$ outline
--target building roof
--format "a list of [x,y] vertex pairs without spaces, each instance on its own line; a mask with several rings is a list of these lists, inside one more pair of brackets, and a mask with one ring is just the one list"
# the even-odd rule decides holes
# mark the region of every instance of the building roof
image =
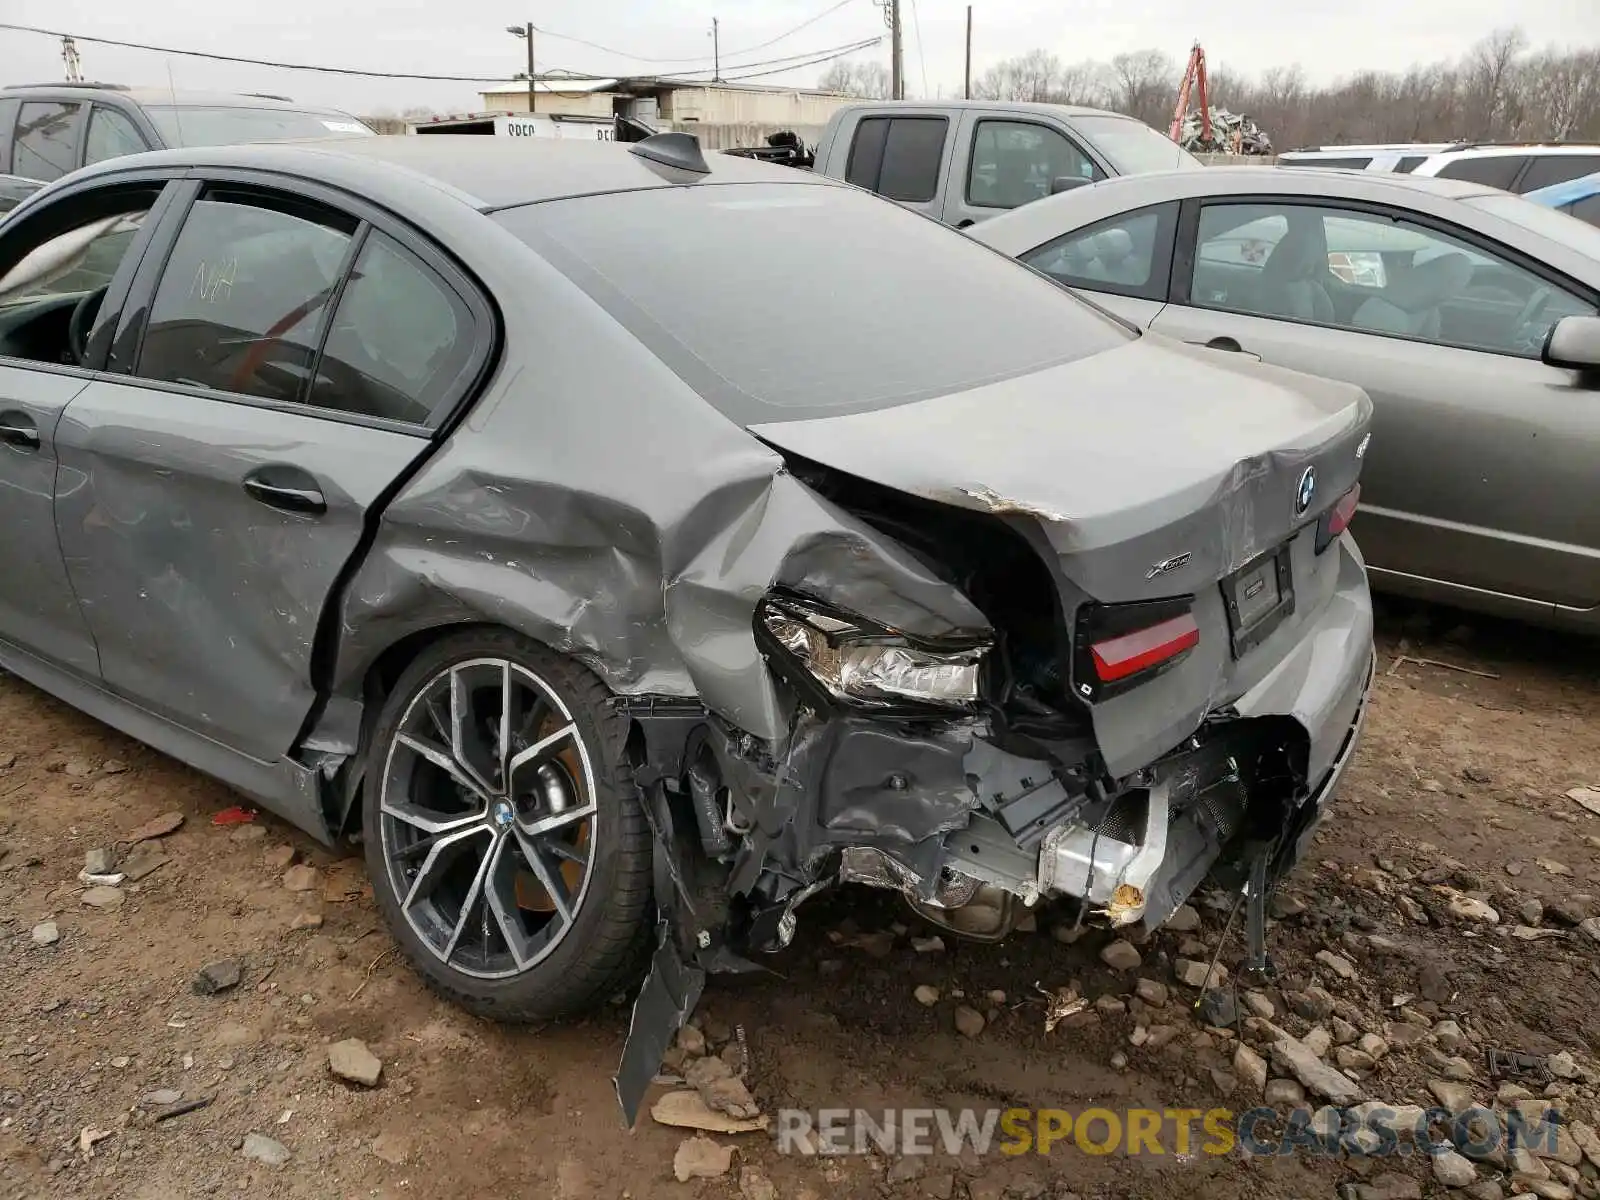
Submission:
[[76,177],[156,166],[230,166],[305,175],[364,195],[381,204],[385,195],[421,185],[444,189],[475,208],[488,210],[598,193],[641,190],[699,183],[779,183],[836,186],[824,177],[726,154],[708,153],[711,174],[686,178],[685,173],[651,164],[620,144],[551,139],[514,139],[444,134],[426,137],[353,137],[169,150],[112,159],[80,171]]

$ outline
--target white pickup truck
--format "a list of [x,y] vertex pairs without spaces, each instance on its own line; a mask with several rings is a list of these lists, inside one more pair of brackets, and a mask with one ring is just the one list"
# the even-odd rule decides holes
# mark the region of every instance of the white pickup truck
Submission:
[[972,101],[853,103],[834,112],[814,153],[814,171],[858,185],[955,226],[964,227],[1056,192],[1112,176],[1203,166],[1200,161],[1159,132],[1129,116],[1089,108],[1037,103]]

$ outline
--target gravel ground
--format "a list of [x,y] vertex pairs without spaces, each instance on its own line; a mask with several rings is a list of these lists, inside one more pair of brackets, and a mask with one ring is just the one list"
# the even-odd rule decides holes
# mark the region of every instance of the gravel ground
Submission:
[[[785,1156],[760,1132],[715,1139],[734,1150],[726,1175],[678,1183],[673,1164],[686,1132],[644,1119],[632,1133],[621,1128],[609,1082],[628,1021],[619,1005],[558,1028],[498,1029],[435,1000],[408,971],[380,926],[357,858],[338,858],[264,814],[241,826],[215,822],[238,797],[9,678],[0,678],[0,1197],[432,1197],[471,1193],[563,1197],[1104,1197],[1334,1197],[1345,1182],[1364,1200],[1418,1196],[1595,1195],[1596,1162],[1565,1141],[1552,1157],[1491,1161],[1173,1154],[1093,1155],[1059,1144],[1051,1155]],[[1256,996],[1227,986],[1217,999],[1240,1010],[1232,1029],[1207,1032],[1175,975],[1179,960],[1209,958],[1227,914],[1200,902],[1193,927],[1105,953],[1109,936],[1092,931],[1068,943],[1050,914],[1000,945],[912,945],[931,931],[883,895],[848,890],[806,907],[799,937],[765,977],[712,981],[685,1050],[722,1051],[763,1108],[1249,1108],[1261,1103],[1260,1061],[1277,1096],[1296,1067],[1315,1086],[1350,1089],[1391,1105],[1496,1099],[1484,1053],[1517,1050],[1556,1072],[1519,1083],[1589,1126],[1600,1113],[1600,926],[1581,924],[1600,914],[1600,818],[1566,793],[1600,785],[1600,646],[1426,608],[1384,614],[1377,691],[1364,745],[1317,849],[1282,892],[1271,943],[1280,978]],[[154,868],[107,893],[78,880],[94,849],[112,850],[118,870]],[[1091,1005],[1046,1033],[1046,994],[1066,987]],[[133,845],[129,835],[167,813],[183,817],[177,829]],[[1243,949],[1236,930],[1221,959],[1236,968]]]

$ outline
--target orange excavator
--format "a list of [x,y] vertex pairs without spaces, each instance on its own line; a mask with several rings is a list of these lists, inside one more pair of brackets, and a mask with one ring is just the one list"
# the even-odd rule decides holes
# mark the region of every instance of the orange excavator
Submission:
[[1181,142],[1183,135],[1183,126],[1188,112],[1192,91],[1198,90],[1199,114],[1202,144],[1209,145],[1212,139],[1212,127],[1208,94],[1205,52],[1197,40],[1193,45],[1180,87],[1175,111],[1169,134],[1173,142]]

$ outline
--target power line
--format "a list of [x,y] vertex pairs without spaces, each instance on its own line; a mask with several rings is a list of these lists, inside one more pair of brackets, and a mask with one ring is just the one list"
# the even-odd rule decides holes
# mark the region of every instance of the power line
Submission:
[[[169,47],[58,31],[29,26],[0,22],[0,30],[29,33],[54,38],[71,37],[80,42],[245,65],[355,77],[412,81],[447,82],[506,83],[505,76],[447,75],[381,71],[316,64],[293,63]],[[772,66],[776,69],[737,77],[748,78],[781,73],[842,57],[878,43],[882,38],[872,38],[841,46],[761,61],[739,64],[735,69]],[[555,78],[577,81],[615,79],[616,75],[565,72]],[[658,79],[683,79],[708,72],[703,70],[658,74]],[[540,78],[549,83],[553,74],[548,71]]]
[[[686,58],[661,58],[637,55],[586,39],[536,26],[536,31],[547,37],[565,41],[634,61],[653,64],[702,63],[708,61],[708,56],[698,56]],[[729,51],[722,57],[733,58],[766,49],[812,25],[856,0],[838,0],[834,4],[783,33],[762,43],[736,51]]]

